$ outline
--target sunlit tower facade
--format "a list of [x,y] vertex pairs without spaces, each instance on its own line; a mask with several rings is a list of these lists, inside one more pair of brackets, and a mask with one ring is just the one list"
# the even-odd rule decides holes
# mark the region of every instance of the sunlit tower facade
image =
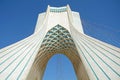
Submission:
[[18,42],[4,48],[0,50],[0,79],[3,80],[42,80],[47,63],[50,58],[54,55],[58,53],[60,53],[66,55],[69,59],[73,65],[74,69],[75,72],[78,80],[120,80],[120,48],[115,47],[109,44],[103,42],[84,34],[83,28],[82,26],[80,17],[78,12],[71,11],[71,10],[68,4],[67,6],[63,7],[52,7],[48,6],[47,11],[39,14],[37,22],[34,33],[30,36]]

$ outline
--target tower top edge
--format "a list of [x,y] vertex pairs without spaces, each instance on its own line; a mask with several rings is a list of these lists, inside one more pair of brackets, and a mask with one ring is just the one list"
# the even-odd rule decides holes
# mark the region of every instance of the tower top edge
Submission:
[[48,5],[48,6],[47,10],[49,7],[51,13],[52,12],[63,12],[67,11],[68,8],[70,8],[69,5],[64,6],[60,7],[55,7]]
[[57,7],[49,5],[47,6],[50,7],[52,9],[53,8],[58,9],[62,8],[66,8],[70,5],[68,4],[65,6],[61,6]]

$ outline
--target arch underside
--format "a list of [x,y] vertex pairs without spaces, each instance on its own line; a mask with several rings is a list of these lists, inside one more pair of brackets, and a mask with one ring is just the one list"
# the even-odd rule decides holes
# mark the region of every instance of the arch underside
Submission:
[[71,36],[69,32],[63,27],[59,25],[56,25],[56,26],[49,30],[44,38],[38,53],[32,66],[28,76],[27,75],[27,80],[42,80],[42,78],[44,74],[45,69],[48,61],[52,56],[58,53],[60,53],[66,55],[69,59],[73,65],[76,75],[78,80],[89,80],[88,76],[83,64],[79,55],[77,49]]

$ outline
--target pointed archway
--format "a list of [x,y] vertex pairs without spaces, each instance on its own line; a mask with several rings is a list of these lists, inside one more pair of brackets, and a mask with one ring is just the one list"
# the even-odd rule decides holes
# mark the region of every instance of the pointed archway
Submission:
[[[62,26],[58,24],[59,25],[57,25],[48,31],[43,40],[42,44],[38,53],[36,57],[30,72],[28,76],[28,80],[34,80],[34,79],[38,80],[42,80],[43,75],[48,61],[52,56],[58,53],[61,53],[67,56],[70,60],[73,65],[76,75],[78,80],[89,80],[87,73],[81,60],[76,47],[72,38],[68,30],[63,27]],[[35,73],[35,75],[33,74]],[[31,76],[32,74],[32,78]],[[34,75],[34,78],[33,76]]]

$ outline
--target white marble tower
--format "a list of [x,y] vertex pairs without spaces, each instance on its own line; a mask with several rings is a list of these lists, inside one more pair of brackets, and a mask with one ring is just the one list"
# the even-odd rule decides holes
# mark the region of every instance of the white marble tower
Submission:
[[118,48],[98,40],[86,35],[83,30],[79,14],[78,12],[71,11],[71,10],[68,4],[67,6],[63,7],[52,7],[48,6],[47,11],[39,14],[38,19],[34,33],[30,36],[18,42],[11,45],[0,50],[0,80],[42,80],[42,77],[44,74],[45,69],[48,61],[54,54],[59,53],[66,55],[70,60],[73,65],[76,75],[78,80],[120,80],[120,48]]

